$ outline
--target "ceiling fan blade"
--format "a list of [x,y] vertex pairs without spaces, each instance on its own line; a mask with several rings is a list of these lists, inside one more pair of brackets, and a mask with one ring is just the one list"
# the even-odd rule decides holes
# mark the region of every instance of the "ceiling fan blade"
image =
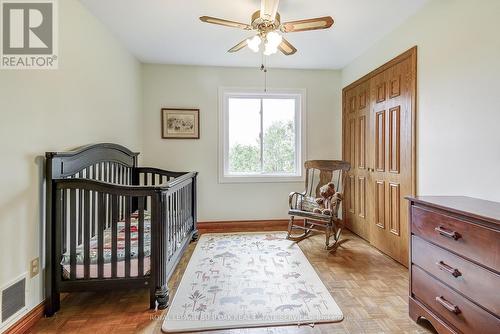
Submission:
[[250,25],[233,21],[207,16],[203,16],[199,19],[203,22],[220,25],[229,27],[238,28],[246,30],[251,30],[253,29]]
[[236,52],[242,49],[247,46],[247,41],[246,39],[242,41],[227,51],[230,52],[232,52],[230,53]]
[[329,28],[333,25],[334,21],[332,17],[328,16],[324,17],[316,18],[287,22],[283,23],[281,27],[281,31],[287,33],[292,32],[296,32],[312,30],[321,29],[325,29]]
[[282,41],[278,47],[279,50],[285,55],[293,55],[297,50],[292,44],[285,39],[283,37]]
[[276,16],[277,10],[278,10],[279,0],[261,0],[261,4],[260,17],[263,19],[269,20],[270,21],[274,21]]

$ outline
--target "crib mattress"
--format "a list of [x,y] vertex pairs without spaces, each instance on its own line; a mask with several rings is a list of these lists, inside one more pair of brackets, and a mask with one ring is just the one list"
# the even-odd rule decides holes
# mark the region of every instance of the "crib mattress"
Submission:
[[[131,265],[137,272],[137,264],[134,266],[132,263],[137,263],[139,244],[139,227],[138,212],[132,214],[130,230],[131,238],[130,251],[131,259]],[[120,220],[117,224],[117,255],[118,265],[124,269],[125,251],[125,222]],[[103,234],[104,238],[103,247],[105,268],[109,267],[109,272],[111,269],[112,247],[112,227],[105,229]],[[146,258],[149,258],[151,251],[151,220],[149,212],[145,212],[144,217],[144,264],[146,264]],[[90,256],[91,272],[93,267],[97,268],[98,258],[98,236],[96,235],[90,239]],[[85,259],[83,243],[76,247],[76,264],[83,271],[84,259]],[[70,259],[70,251],[68,250],[62,257],[61,265],[69,271]]]
[[[130,277],[138,277],[138,259],[132,259],[130,269]],[[117,278],[125,277],[125,261],[118,261],[117,264]],[[111,267],[111,263],[105,263],[103,269],[104,278],[112,278]],[[90,264],[90,278],[98,278],[98,264]],[[84,278],[84,265],[78,264],[76,267],[76,278],[80,279]],[[150,257],[144,257],[144,269],[143,271],[144,275],[148,275],[150,272]],[[70,265],[63,265],[63,277],[66,279],[70,279]]]

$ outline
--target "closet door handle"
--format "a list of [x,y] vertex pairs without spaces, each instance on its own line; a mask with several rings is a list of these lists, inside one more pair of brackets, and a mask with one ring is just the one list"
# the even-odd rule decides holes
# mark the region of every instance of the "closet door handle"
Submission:
[[461,236],[460,234],[454,231],[448,231],[442,227],[440,226],[438,227],[436,227],[435,230],[437,232],[441,235],[452,239],[457,240],[462,237]]
[[459,310],[458,306],[452,304],[445,299],[441,296],[439,296],[435,298],[436,301],[449,311],[457,315],[457,314],[461,313],[460,308]]
[[441,261],[437,263],[436,263],[440,270],[446,271],[447,272],[456,278],[462,275],[460,271],[459,270],[448,265],[445,262]]

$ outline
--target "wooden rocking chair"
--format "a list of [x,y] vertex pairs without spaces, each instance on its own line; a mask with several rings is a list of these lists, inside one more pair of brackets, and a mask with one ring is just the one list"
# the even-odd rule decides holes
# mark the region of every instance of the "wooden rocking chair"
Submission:
[[[308,237],[312,231],[325,233],[326,237],[325,247],[328,251],[336,248],[340,239],[343,226],[342,221],[339,217],[339,213],[342,201],[337,201],[331,209],[331,214],[327,215],[320,213],[311,212],[316,204],[313,199],[320,197],[320,188],[324,185],[330,182],[334,183],[336,192],[340,193],[340,198],[343,198],[345,179],[350,168],[350,164],[346,161],[330,160],[311,160],[305,162],[306,174],[305,187],[305,191],[301,193],[297,192],[292,192],[289,196],[289,209],[288,213],[290,216],[287,239],[298,242]],[[300,217],[304,218],[304,226],[295,224],[294,221],[295,217]],[[303,233],[296,235],[292,234],[293,230],[299,230]],[[330,237],[334,237],[334,241],[330,243]]]

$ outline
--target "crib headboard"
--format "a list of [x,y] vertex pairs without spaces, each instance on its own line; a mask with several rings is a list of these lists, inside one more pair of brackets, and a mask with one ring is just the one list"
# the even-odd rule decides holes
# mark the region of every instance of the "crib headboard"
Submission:
[[[47,164],[47,179],[55,180],[74,176],[90,168],[104,164],[118,164],[128,169],[137,167],[137,158],[140,153],[135,153],[120,145],[107,143],[84,146],[68,152],[46,152]],[[89,175],[78,175],[81,177],[90,178]]]

